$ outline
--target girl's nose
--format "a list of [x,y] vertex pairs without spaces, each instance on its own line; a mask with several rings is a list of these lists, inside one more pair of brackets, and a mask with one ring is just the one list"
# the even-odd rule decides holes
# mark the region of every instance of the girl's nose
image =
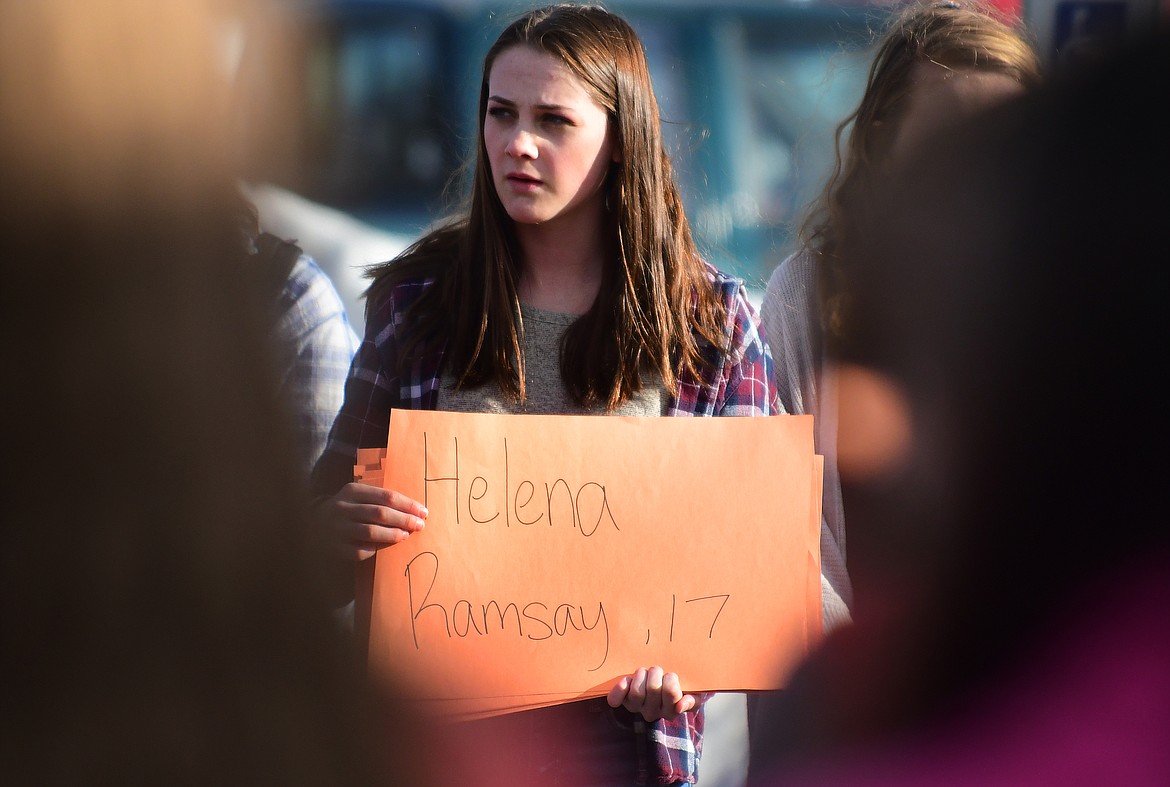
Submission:
[[512,136],[507,146],[506,151],[507,155],[514,158],[529,158],[533,159],[537,158],[537,147],[533,135],[524,130],[517,130]]

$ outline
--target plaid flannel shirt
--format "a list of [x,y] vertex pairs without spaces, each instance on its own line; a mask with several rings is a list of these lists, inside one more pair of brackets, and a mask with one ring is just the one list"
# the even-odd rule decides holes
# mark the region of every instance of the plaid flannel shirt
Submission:
[[[358,448],[385,447],[391,408],[436,409],[441,378],[442,348],[417,356],[403,367],[398,354],[400,340],[408,334],[407,311],[433,281],[420,280],[401,283],[377,306],[368,322],[366,335],[353,362],[346,385],[345,400],[314,473],[313,490],[315,495],[332,495],[351,480]],[[708,363],[700,377],[683,375],[667,407],[667,416],[765,416],[783,412],[774,381],[772,359],[757,314],[747,298],[743,282],[707,265],[707,276],[726,308],[725,336],[729,339],[727,353],[700,339],[700,345]],[[675,719],[646,723],[640,716],[618,709],[618,718],[638,736],[637,784],[695,783],[702,749],[704,722],[703,704],[710,695],[699,695],[700,705]]]
[[277,317],[273,328],[277,357],[280,395],[284,397],[294,415],[298,447],[304,455],[303,471],[307,476],[325,447],[327,438],[341,406],[345,386],[352,360],[360,345],[360,340],[351,327],[341,298],[328,276],[312,258],[301,254],[289,273],[277,300]]

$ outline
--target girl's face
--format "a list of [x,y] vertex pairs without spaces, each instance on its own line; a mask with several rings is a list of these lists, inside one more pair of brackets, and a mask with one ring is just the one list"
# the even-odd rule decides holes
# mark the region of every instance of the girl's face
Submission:
[[610,164],[618,159],[611,138],[607,111],[589,95],[582,82],[556,57],[520,44],[498,54],[489,74],[489,94],[483,132],[492,178],[499,198],[511,218],[519,224],[543,224],[570,217],[599,220],[603,203],[603,187]]
[[975,114],[996,104],[1024,93],[1024,87],[1011,77],[1002,73],[969,69],[952,70],[930,63],[919,63],[914,66],[913,85],[907,99],[909,103],[900,124],[895,132],[890,153],[891,161],[897,162],[911,155],[927,138],[951,125],[961,123]]

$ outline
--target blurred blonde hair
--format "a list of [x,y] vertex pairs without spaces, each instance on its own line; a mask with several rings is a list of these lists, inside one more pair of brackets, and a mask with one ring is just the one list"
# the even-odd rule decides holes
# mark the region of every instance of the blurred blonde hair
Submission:
[[859,105],[836,129],[836,162],[824,189],[809,208],[798,235],[803,247],[818,255],[819,282],[827,330],[831,341],[841,330],[849,295],[847,264],[837,255],[841,234],[850,230],[856,212],[865,208],[853,202],[855,195],[866,187],[884,159],[888,144],[896,133],[913,84],[916,64],[932,63],[950,70],[1004,74],[1030,90],[1041,82],[1042,66],[1029,34],[1015,21],[982,0],[919,0],[894,13],[884,28]]
[[5,2],[0,12],[0,115],[3,119],[5,169],[25,178],[22,187],[53,192],[55,199],[76,200],[91,207],[117,203],[118,191],[127,187],[127,172],[145,175],[161,195],[175,195],[230,170],[231,152],[227,119],[229,108],[228,82],[217,58],[223,22],[242,5],[234,0],[152,3],[136,0],[38,0],[34,2]]

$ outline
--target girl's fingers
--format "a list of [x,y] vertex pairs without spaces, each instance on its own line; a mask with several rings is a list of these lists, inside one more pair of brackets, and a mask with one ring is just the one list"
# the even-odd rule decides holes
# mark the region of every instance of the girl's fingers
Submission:
[[663,707],[667,707],[676,706],[679,701],[683,698],[683,694],[677,674],[673,673],[665,673],[662,679],[661,685],[662,703]]
[[644,668],[639,668],[630,678],[630,683],[625,704],[626,709],[636,712],[640,710],[644,704],[646,696],[646,686],[647,670]]
[[655,721],[659,719],[673,719],[697,707],[698,701],[693,695],[686,694],[682,691],[681,682],[676,673],[665,672],[661,667],[656,666],[648,668],[639,668],[633,675],[621,677],[610,690],[607,696],[607,702],[612,708],[623,707],[631,712],[640,713],[646,721]]
[[337,495],[335,499],[342,503],[377,506],[398,511],[424,520],[428,514],[426,507],[416,500],[400,492],[360,483],[353,482],[346,485]]
[[374,555],[378,549],[397,544],[425,527],[426,508],[411,498],[399,492],[359,483],[349,483],[333,498],[323,502],[317,509],[318,519],[333,532],[333,541],[340,555],[349,559],[363,560]]
[[624,676],[612,687],[607,696],[607,702],[611,708],[616,708],[623,705],[626,699],[630,684],[630,676]]
[[345,504],[334,521],[341,527],[348,525],[357,525],[399,529],[411,533],[419,531],[425,527],[424,520],[416,516],[382,506]]

